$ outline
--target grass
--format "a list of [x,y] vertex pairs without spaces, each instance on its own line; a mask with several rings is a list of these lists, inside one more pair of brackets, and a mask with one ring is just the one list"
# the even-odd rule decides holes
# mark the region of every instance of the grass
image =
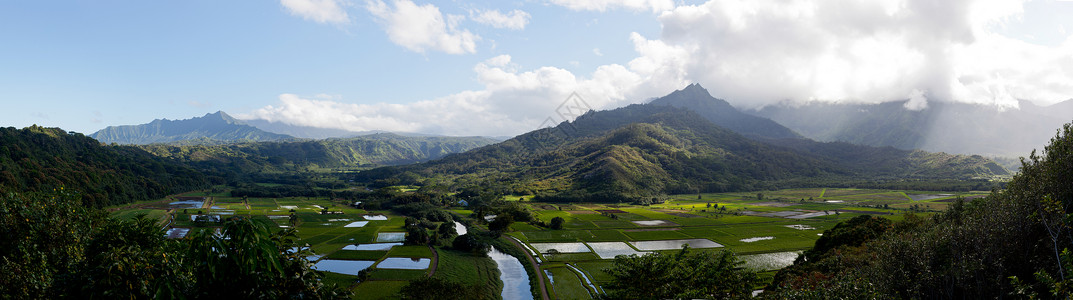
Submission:
[[388,254],[392,257],[411,257],[430,258],[433,256],[432,253],[427,246],[419,245],[411,245],[409,246],[397,246],[393,247]]
[[479,257],[470,253],[443,249],[437,249],[439,256],[439,261],[436,272],[432,277],[474,285],[482,286],[487,294],[498,294],[503,284],[499,280],[499,272],[494,261],[487,257]]
[[415,270],[393,269],[374,269],[370,275],[370,280],[413,280],[427,275],[427,270]]
[[398,294],[405,285],[408,284],[408,281],[367,281],[360,284],[353,290],[354,294],[352,299],[398,299]]
[[372,260],[374,261],[379,260],[385,256],[389,252],[385,251],[366,251],[344,250],[340,250],[330,254],[325,257],[327,259],[356,260]]
[[691,238],[691,236],[681,233],[677,231],[664,231],[644,231],[628,232],[624,232],[625,235],[629,237],[633,240],[640,240],[644,241],[651,240],[662,240],[685,239]]
[[552,291],[558,299],[587,299],[591,297],[589,292],[575,272],[566,267],[555,267],[546,269],[552,276],[551,289]]
[[[866,212],[895,213],[883,216],[895,220],[902,219],[902,212],[910,208],[920,207],[936,210],[943,210],[949,203],[934,200],[911,201],[907,195],[937,192],[854,189],[829,189],[816,188],[736,193],[715,193],[696,195],[674,195],[665,203],[648,206],[578,203],[564,204],[532,202],[526,198],[522,203],[532,208],[538,219],[548,222],[557,216],[566,219],[563,230],[542,229],[522,222],[513,223],[509,234],[526,243],[635,241],[703,238],[719,243],[725,247],[697,251],[729,250],[742,255],[802,250],[811,247],[822,232],[840,222]],[[226,191],[216,194],[216,205],[231,211],[237,216],[248,216],[274,230],[281,230],[280,225],[291,225],[288,219],[268,219],[268,215],[289,215],[290,211],[279,206],[293,206],[300,221],[297,228],[300,242],[331,259],[380,260],[386,257],[410,257],[431,258],[433,253],[425,246],[397,246],[387,251],[341,251],[345,245],[375,242],[378,232],[403,232],[404,217],[388,211],[365,211],[334,203],[324,198],[289,197],[281,198],[249,198],[249,207]],[[591,275],[597,284],[611,280],[602,270],[610,266],[611,260],[603,260],[591,253],[544,255],[543,267],[557,280],[550,287],[558,299],[589,299],[586,288],[573,271],[565,267],[564,263],[574,264]],[[502,286],[496,266],[490,258],[437,248],[439,255],[436,277],[481,286],[490,294],[498,294]],[[356,285],[354,298],[367,299],[396,298],[398,290],[409,280],[427,275],[427,270],[400,270],[374,269],[371,275],[373,280]],[[164,209],[154,209],[155,204],[170,200],[158,199],[137,204],[116,206],[112,215],[118,218],[132,218],[141,213],[151,218],[164,219],[169,217]],[[175,215],[175,227],[191,227],[193,232],[215,229],[216,224],[197,226],[189,221],[189,215],[201,210],[205,214],[219,209],[179,209]],[[836,211],[843,213],[803,219],[743,215],[747,213]],[[365,214],[383,214],[389,217],[387,221],[371,221],[362,228],[346,228],[343,221],[329,222],[333,219],[363,220]],[[341,283],[350,286],[355,278],[347,275],[329,274],[323,279],[328,283]],[[663,220],[673,223],[663,226],[639,226],[631,221]],[[615,214],[616,219],[594,211],[603,209],[616,209],[626,212]],[[745,243],[741,239],[771,235],[774,239]],[[315,204],[344,214],[321,215]],[[459,216],[470,216],[471,210],[454,208],[448,211]],[[785,227],[789,225],[807,225],[816,229],[800,230]],[[669,231],[631,231],[651,228],[674,228]],[[757,200],[757,193],[764,193],[764,200]],[[825,200],[837,200],[843,203],[826,203]],[[205,191],[190,194],[203,197]],[[518,196],[509,196],[508,200],[517,201]],[[963,196],[975,193],[952,193]]]

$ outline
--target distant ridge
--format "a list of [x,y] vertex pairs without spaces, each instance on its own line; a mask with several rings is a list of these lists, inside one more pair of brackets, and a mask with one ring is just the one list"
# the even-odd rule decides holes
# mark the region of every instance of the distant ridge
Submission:
[[158,119],[146,124],[136,125],[110,126],[90,135],[102,143],[133,144],[174,143],[205,144],[247,141],[274,141],[294,139],[292,136],[268,132],[249,125],[221,111],[203,116],[184,120],[176,120]]

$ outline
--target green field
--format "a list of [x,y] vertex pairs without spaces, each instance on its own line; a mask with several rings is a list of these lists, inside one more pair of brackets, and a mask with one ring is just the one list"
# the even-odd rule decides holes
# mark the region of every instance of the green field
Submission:
[[[841,221],[865,214],[900,219],[905,212],[927,213],[944,209],[957,196],[979,195],[984,193],[947,194],[936,192],[820,188],[737,193],[676,195],[664,203],[648,206],[574,203],[566,204],[531,202],[531,197],[510,196],[504,199],[524,204],[533,211],[539,220],[547,222],[556,217],[564,218],[563,230],[554,230],[519,222],[513,224],[509,233],[531,248],[533,243],[624,242],[690,239],[706,239],[723,246],[699,251],[729,250],[744,255],[793,252],[810,248],[824,231]],[[235,198],[225,191],[216,193],[194,192],[183,196],[209,197],[204,207],[167,210],[172,198],[113,208],[113,216],[129,219],[142,214],[169,227],[191,228],[191,232],[216,229],[218,224],[191,221],[190,215],[215,214],[221,217],[244,216],[278,230],[294,226],[302,243],[308,244],[315,253],[326,259],[379,261],[389,257],[430,258],[438,269],[430,276],[485,287],[489,293],[496,294],[502,287],[495,264],[491,259],[437,247],[431,250],[426,246],[396,246],[385,251],[341,250],[349,245],[374,243],[381,232],[403,232],[403,217],[388,211],[366,211],[324,198],[289,197],[285,198]],[[554,299],[586,299],[599,292],[599,286],[611,279],[602,271],[611,264],[593,252],[549,255],[537,254],[542,262],[539,276],[551,275],[555,282],[547,281],[550,293]],[[400,270],[371,268],[370,280],[358,283],[355,276],[326,272],[325,282],[351,288],[355,299],[393,299],[408,280],[430,275],[430,270]],[[364,227],[346,227],[350,222],[365,221],[364,215],[385,215],[389,220],[370,220]],[[468,217],[473,211],[461,207],[447,210],[457,216]],[[590,277],[596,286],[595,290],[584,283],[584,276]],[[929,200],[913,201],[910,197],[925,197]],[[337,213],[321,214],[324,209]]]

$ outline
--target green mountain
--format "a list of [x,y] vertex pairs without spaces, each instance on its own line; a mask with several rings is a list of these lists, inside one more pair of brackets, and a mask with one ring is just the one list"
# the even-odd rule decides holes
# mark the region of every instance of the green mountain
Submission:
[[107,146],[80,133],[66,132],[61,129],[33,126],[22,129],[0,128],[0,191],[34,192],[62,188],[80,193],[84,204],[98,207],[140,200],[159,198],[172,193],[207,187],[218,178],[164,158],[160,158],[133,146]]
[[449,154],[463,152],[493,143],[496,140],[480,137],[452,137],[434,136],[412,137],[386,133],[380,133],[350,138],[317,140],[273,142],[251,142],[214,145],[183,145],[161,144],[143,145],[141,148],[161,157],[177,159],[205,167],[237,170],[243,172],[302,170],[309,168],[368,168],[377,166],[407,164],[437,159]]
[[174,143],[191,144],[211,144],[244,141],[273,141],[295,139],[291,136],[267,132],[246,124],[233,118],[221,111],[203,116],[184,120],[176,120],[158,119],[146,124],[138,125],[110,126],[90,135],[92,137],[104,143],[131,144]]
[[694,83],[681,90],[676,91],[666,96],[653,100],[648,104],[655,105],[663,105],[684,108],[694,111],[717,125],[749,137],[778,138],[801,138],[799,134],[769,119],[744,113],[732,106],[724,100],[712,97],[709,92],[698,84]]
[[782,187],[860,184],[874,185],[911,180],[961,180],[1007,174],[1006,170],[983,157],[954,155],[852,145],[844,143],[823,143],[802,139],[752,139],[714,124],[696,112],[671,106],[647,104],[585,114],[574,121],[527,133],[497,144],[421,164],[374,169],[360,173],[357,179],[380,184],[448,184],[457,187],[474,186],[497,186],[507,193],[541,195],[545,201],[633,201],[664,193],[746,191]]

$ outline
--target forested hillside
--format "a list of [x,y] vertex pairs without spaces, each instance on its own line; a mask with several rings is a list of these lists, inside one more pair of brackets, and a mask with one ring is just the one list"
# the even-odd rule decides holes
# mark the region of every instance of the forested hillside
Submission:
[[694,112],[674,107],[655,105],[633,105],[613,110],[588,113],[571,122],[521,135],[501,143],[423,164],[376,169],[359,174],[359,180],[389,184],[447,184],[459,187],[474,185],[499,186],[514,194],[535,194],[552,201],[634,201],[665,193],[722,192],[852,182],[876,183],[882,181],[941,179],[967,179],[1005,174],[1005,170],[986,159],[976,156],[959,156],[832,143],[825,144],[804,140],[782,140],[784,144],[760,142],[715,125]]
[[87,205],[98,207],[128,202],[162,197],[168,194],[207,187],[221,178],[199,172],[190,167],[159,157],[133,146],[105,146],[96,140],[77,133],[69,133],[57,128],[47,128],[33,126],[22,129],[0,128],[0,189],[22,192],[50,191],[61,187],[81,194],[83,202]]
[[237,143],[214,145],[182,145],[160,144],[145,145],[140,147],[161,157],[178,159],[204,168],[245,172],[272,172],[327,168],[368,168],[377,166],[407,164],[437,159],[449,154],[463,152],[496,142],[491,139],[480,137],[409,137],[386,133],[362,136],[351,138],[308,141]]

